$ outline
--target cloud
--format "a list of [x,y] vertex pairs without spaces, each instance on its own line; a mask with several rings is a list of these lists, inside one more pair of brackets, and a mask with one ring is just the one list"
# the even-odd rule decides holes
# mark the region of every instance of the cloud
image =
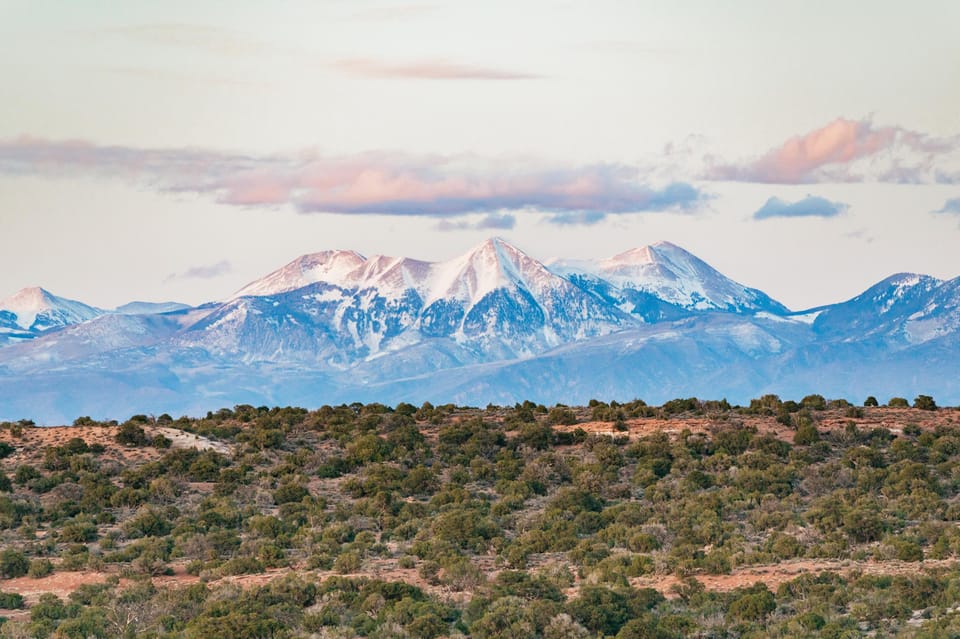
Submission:
[[835,217],[842,214],[848,209],[848,205],[832,201],[818,196],[809,195],[799,201],[791,203],[776,197],[772,197],[757,211],[751,216],[756,220],[775,218],[816,217],[826,218]]
[[180,273],[173,273],[166,277],[164,281],[167,282],[175,280],[192,279],[213,279],[232,272],[234,266],[228,261],[224,260],[210,265],[201,265],[192,267]]
[[224,86],[267,87],[267,83],[243,77],[191,71],[181,69],[173,70],[167,70],[159,68],[114,66],[94,68],[96,72],[152,81],[179,83],[187,83],[204,87],[209,87],[213,85]]
[[[397,215],[433,215],[440,216],[530,208],[549,211],[633,212],[693,207],[702,197],[697,189],[687,184],[672,184],[660,189],[643,184],[636,169],[620,165],[592,165],[570,168],[498,167],[482,161],[466,167],[442,158],[419,158],[407,156],[379,156],[339,163],[308,167],[296,176],[297,205],[304,211],[355,213],[387,213]],[[270,186],[273,175],[268,181],[242,181],[242,187],[258,193]],[[235,197],[236,191],[232,188],[226,196],[228,201]]]
[[372,7],[358,12],[352,17],[360,20],[381,21],[393,21],[410,18],[417,17],[435,12],[439,7],[434,4],[401,4],[403,5]]
[[276,207],[289,205],[302,212],[450,217],[487,212],[486,228],[502,228],[511,221],[503,212],[525,210],[559,213],[593,213],[581,216],[584,224],[594,222],[599,214],[691,210],[707,198],[698,188],[680,181],[657,187],[644,182],[638,168],[620,164],[598,164],[578,166],[548,166],[531,160],[487,159],[471,155],[447,156],[381,152],[342,157],[327,157],[312,153],[255,156],[194,149],[144,149],[116,146],[103,146],[81,141],[50,141],[30,138],[0,141],[0,174],[83,175],[119,178],[165,191],[208,195],[227,205],[246,207]]
[[427,60],[405,63],[394,63],[364,58],[341,59],[332,63],[332,67],[344,73],[361,77],[395,79],[456,80],[518,80],[539,79],[544,76],[529,73],[457,63],[442,59],[436,60]]
[[592,226],[606,219],[607,214],[597,211],[579,211],[575,212],[564,212],[551,215],[546,219],[549,223],[560,226],[578,225],[587,226]]
[[510,230],[514,228],[516,224],[516,217],[511,214],[490,213],[477,221],[473,222],[465,220],[458,220],[454,221],[446,219],[441,220],[436,227],[437,230],[445,231],[468,230]]
[[105,37],[117,37],[149,45],[201,49],[225,55],[261,55],[266,52],[287,52],[276,46],[230,30],[212,26],[184,23],[149,23],[143,24],[94,29],[86,32],[96,38]]
[[486,216],[477,223],[475,228],[482,230],[509,230],[514,228],[516,223],[515,216],[508,214],[491,214]]
[[845,233],[844,236],[851,239],[861,240],[867,244],[872,244],[875,240],[875,239],[866,228],[863,228]]
[[870,119],[854,120],[839,118],[818,129],[792,138],[757,159],[740,163],[715,163],[707,168],[706,179],[767,183],[796,184],[801,183],[878,181],[897,182],[952,181],[959,174],[939,165],[944,161],[949,163],[960,149],[960,137],[937,138],[896,126],[875,126]]
[[953,198],[946,201],[941,209],[933,211],[934,214],[947,214],[960,215],[960,198]]

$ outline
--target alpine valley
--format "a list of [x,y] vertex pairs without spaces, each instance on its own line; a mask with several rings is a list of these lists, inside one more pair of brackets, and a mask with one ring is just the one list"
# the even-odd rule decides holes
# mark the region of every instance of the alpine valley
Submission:
[[0,302],[0,420],[29,416],[43,423],[63,423],[83,414],[106,419],[153,412],[196,414],[234,404],[316,405],[346,402],[504,404],[520,401],[585,403],[589,398],[660,401],[690,394],[740,403],[769,392],[796,398],[816,391],[856,401],[868,396],[931,394],[940,402],[960,403],[960,278],[945,281],[916,274],[894,274],[847,302],[794,312],[762,292],[736,283],[677,245],[661,242],[598,261],[539,261],[501,239],[490,239],[463,255],[438,264],[404,257],[364,256],[350,250],[306,254],[221,301],[194,307],[182,304],[134,302],[112,310],[100,309],[32,287]]

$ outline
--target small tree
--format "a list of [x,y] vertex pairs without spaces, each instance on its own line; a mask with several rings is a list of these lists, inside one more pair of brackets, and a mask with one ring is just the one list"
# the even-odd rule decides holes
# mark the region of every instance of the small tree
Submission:
[[825,398],[821,395],[817,394],[811,394],[803,398],[800,403],[802,407],[814,410],[824,410],[827,406]]
[[116,441],[121,444],[138,447],[147,445],[149,441],[143,428],[132,421],[128,421],[121,426],[115,437]]
[[918,395],[914,401],[914,408],[931,411],[937,410],[937,406],[932,396],[926,395]]
[[864,402],[864,407],[877,407],[879,404],[877,398],[874,396],[868,396]]

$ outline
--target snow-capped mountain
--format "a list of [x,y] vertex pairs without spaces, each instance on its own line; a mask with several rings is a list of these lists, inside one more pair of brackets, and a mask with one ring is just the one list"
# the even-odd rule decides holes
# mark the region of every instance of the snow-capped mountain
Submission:
[[326,251],[303,256],[245,287],[224,301],[193,308],[177,304],[132,303],[108,312],[31,288],[0,304],[0,420],[29,417],[52,423],[83,415],[123,417],[134,412],[200,412],[235,403],[313,405],[355,401],[488,403],[585,401],[591,397],[661,401],[677,396],[724,397],[740,404],[769,391],[793,398],[815,392],[838,396],[933,394],[940,403],[960,403],[960,278],[944,281],[922,275],[896,274],[846,302],[793,313],[764,293],[729,279],[680,247],[662,242],[600,260],[541,262],[496,237],[440,263],[380,255],[366,257],[353,251]]
[[4,335],[9,339],[28,339],[46,331],[86,321],[104,314],[106,311],[87,305],[77,301],[59,297],[39,287],[32,287],[23,289],[0,302],[0,335]]
[[184,336],[187,344],[212,348],[215,352],[234,352],[243,358],[274,359],[279,356],[324,361],[342,366],[387,352],[396,351],[428,339],[449,338],[481,359],[528,356],[567,342],[609,333],[633,322],[626,314],[546,268],[543,264],[501,239],[492,239],[451,260],[435,263],[385,256],[364,257],[354,252],[336,251],[306,255],[244,288]]
[[661,241],[648,246],[632,249],[603,260],[556,260],[548,264],[553,270],[564,275],[574,282],[617,304],[621,308],[650,322],[677,318],[704,311],[720,311],[749,314],[764,311],[780,315],[789,312],[786,308],[759,290],[748,288],[724,276],[706,263],[680,247],[670,243]]
[[248,296],[264,296],[287,292],[318,282],[347,285],[349,274],[364,265],[366,258],[353,251],[331,250],[301,256],[292,262],[262,278],[248,284],[234,294],[231,299]]
[[813,325],[816,332],[825,337],[832,337],[848,340],[881,339],[891,347],[903,347],[922,343],[960,330],[960,278],[945,281],[921,274],[901,273],[886,278],[858,296],[824,310],[817,317]]

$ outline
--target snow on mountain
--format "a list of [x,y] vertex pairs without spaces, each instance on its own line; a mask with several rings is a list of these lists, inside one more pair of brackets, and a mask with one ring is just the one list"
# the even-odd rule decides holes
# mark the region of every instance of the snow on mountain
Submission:
[[948,281],[912,274],[894,275],[844,303],[792,313],[760,291],[739,285],[677,246],[662,242],[597,261],[543,263],[497,237],[441,263],[336,250],[306,255],[252,283],[226,301],[190,308],[135,302],[110,313],[52,295],[41,289],[28,289],[0,304],[0,375],[0,418],[68,419],[81,414],[122,417],[133,412],[193,412],[239,403],[312,405],[360,400],[489,403],[583,401],[592,397],[660,401],[678,396],[723,397],[739,403],[768,392],[794,398],[815,392],[844,396],[933,394],[943,404],[960,400],[960,278]]
[[104,314],[106,311],[72,300],[56,296],[38,286],[23,289],[0,302],[0,323],[9,330],[18,329],[37,333],[86,321]]
[[[628,316],[549,270],[544,265],[501,239],[492,239],[449,261],[435,263],[379,255],[366,259],[354,253],[340,251],[306,255],[240,290],[265,294],[236,296],[190,331],[185,338],[198,347],[208,343],[216,352],[234,351],[271,360],[282,355],[321,359],[343,365],[403,349],[426,339],[449,338],[488,359],[530,355],[565,342],[608,333],[632,322]],[[307,281],[308,285],[290,288]]]
[[0,349],[0,366],[10,372],[44,371],[106,352],[127,348],[154,344],[170,337],[183,328],[184,318],[162,314],[127,315],[123,314],[105,314],[83,323],[67,326],[34,339],[25,340]]
[[649,321],[675,318],[697,311],[724,311],[740,313],[770,312],[779,315],[787,313],[788,309],[758,290],[745,287],[721,274],[706,263],[679,246],[661,241],[648,246],[632,249],[604,260],[558,260],[548,263],[551,269],[617,303],[620,307]]
[[891,346],[904,346],[922,343],[960,330],[960,278],[948,281],[914,273],[900,273],[891,276],[874,285],[861,294],[845,302],[828,307],[819,314],[813,325],[816,332],[823,337],[851,341],[869,338],[882,339]]
[[477,304],[487,295],[501,288],[524,288],[533,293],[541,295],[549,288],[557,286],[556,277],[541,264],[513,246],[498,238],[493,238],[486,241],[462,255],[434,266],[431,273],[429,290],[425,291],[425,302],[428,304],[438,299],[455,300],[471,307]]
[[351,284],[349,274],[363,266],[366,261],[365,257],[353,251],[337,250],[330,250],[302,256],[268,275],[245,286],[234,294],[231,299],[247,296],[266,296],[291,291],[319,281],[347,287]]
[[520,348],[524,352],[534,352],[564,342],[607,333],[629,323],[629,317],[549,270],[545,265],[501,239],[494,238],[451,260],[433,265],[424,286],[419,291],[424,303],[421,327],[431,327],[431,334],[445,334],[432,329],[444,323],[450,330],[446,333],[462,341],[481,335],[491,340],[513,336],[530,341],[528,349]]

